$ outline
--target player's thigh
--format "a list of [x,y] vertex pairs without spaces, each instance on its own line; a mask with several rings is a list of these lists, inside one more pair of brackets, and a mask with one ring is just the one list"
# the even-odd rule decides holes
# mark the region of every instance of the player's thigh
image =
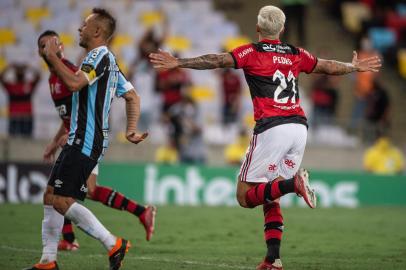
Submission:
[[97,162],[91,159],[85,155],[79,150],[71,146],[65,146],[63,150],[64,154],[63,158],[62,158],[58,169],[54,177],[54,194],[60,196],[71,197],[80,200],[84,200],[86,196],[88,190],[87,185],[87,181],[89,177]]
[[43,204],[46,205],[52,205],[53,203],[54,194],[54,190],[53,186],[47,185],[47,186],[44,192],[43,197]]
[[290,143],[285,141],[283,132],[281,132],[281,125],[269,129],[257,135],[253,135],[252,139],[245,158],[240,170],[239,178],[241,182],[256,183],[264,183],[273,180],[279,176],[278,165],[280,161],[289,151],[291,146]]
[[289,138],[292,142],[291,147],[278,164],[278,169],[279,175],[286,179],[290,179],[296,174],[300,167],[303,157],[306,145],[307,137],[307,129],[304,125],[296,124],[291,127],[292,131],[289,136]]

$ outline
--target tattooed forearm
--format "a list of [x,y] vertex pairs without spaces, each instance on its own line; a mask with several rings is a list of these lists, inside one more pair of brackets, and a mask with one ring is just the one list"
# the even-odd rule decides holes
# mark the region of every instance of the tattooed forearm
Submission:
[[318,73],[323,73],[331,75],[342,75],[357,71],[356,67],[351,63],[346,63],[333,60],[329,60],[319,59],[319,60],[313,72]]
[[127,125],[127,132],[135,132],[137,129],[137,125],[140,114],[140,100],[139,96],[134,92],[136,91],[130,91],[125,95],[126,105]]
[[178,59],[179,63],[179,67],[184,68],[199,69],[197,70],[211,69],[228,67],[232,67],[233,65],[234,64],[230,54],[226,53],[222,53],[224,54],[210,54],[204,55],[194,58],[184,58]]

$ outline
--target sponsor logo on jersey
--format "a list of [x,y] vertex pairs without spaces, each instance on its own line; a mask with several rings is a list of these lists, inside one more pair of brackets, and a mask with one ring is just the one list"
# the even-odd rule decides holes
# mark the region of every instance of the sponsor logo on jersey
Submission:
[[241,58],[245,57],[246,55],[254,51],[253,48],[248,48],[242,51],[243,52],[238,53],[238,57]]
[[57,106],[56,109],[58,112],[60,117],[62,117],[66,115],[67,114],[67,110],[66,105],[59,105],[61,106]]

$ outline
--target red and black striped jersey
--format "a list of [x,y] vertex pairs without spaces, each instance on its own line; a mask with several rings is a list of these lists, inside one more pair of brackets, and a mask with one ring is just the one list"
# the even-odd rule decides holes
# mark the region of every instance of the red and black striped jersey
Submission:
[[[50,92],[56,109],[57,109],[58,113],[64,124],[66,130],[69,131],[70,127],[70,122],[72,102],[72,93],[64,83],[57,75],[57,74],[51,71],[49,79]],[[79,68],[73,64],[65,59],[61,59],[64,64],[71,70],[75,73]]]
[[244,70],[245,77],[249,87],[254,109],[254,118],[256,122],[254,133],[257,134],[262,132],[269,128],[279,125],[289,123],[299,123],[307,126],[307,120],[303,111],[300,105],[300,100],[298,84],[298,77],[301,72],[311,73],[317,64],[317,58],[305,50],[282,42],[278,40],[272,40],[264,39],[257,43],[248,44],[239,47],[230,52],[235,62],[235,68]]

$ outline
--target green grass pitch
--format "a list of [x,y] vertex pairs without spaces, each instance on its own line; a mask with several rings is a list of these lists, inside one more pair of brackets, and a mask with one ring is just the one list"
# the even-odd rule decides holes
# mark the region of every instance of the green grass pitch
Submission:
[[[263,225],[261,208],[251,210],[234,207],[183,207],[167,206],[158,208],[156,232],[151,242],[146,242],[143,229],[136,218],[125,212],[120,212],[92,202],[85,203],[113,233],[128,238],[133,244],[124,262],[123,270],[136,269],[148,270],[161,269],[225,269],[254,269],[266,253],[263,238]],[[369,269],[406,269],[406,208],[375,207],[354,209],[308,209],[290,208],[284,209],[285,229],[282,246],[282,259],[285,269]],[[38,261],[41,251],[41,235],[42,205],[10,205],[0,205],[0,270],[22,269]],[[79,251],[70,253],[66,252],[59,253],[60,269],[89,270],[97,270],[108,269],[108,262],[106,252],[98,242],[76,229],[77,237],[81,246]]]

